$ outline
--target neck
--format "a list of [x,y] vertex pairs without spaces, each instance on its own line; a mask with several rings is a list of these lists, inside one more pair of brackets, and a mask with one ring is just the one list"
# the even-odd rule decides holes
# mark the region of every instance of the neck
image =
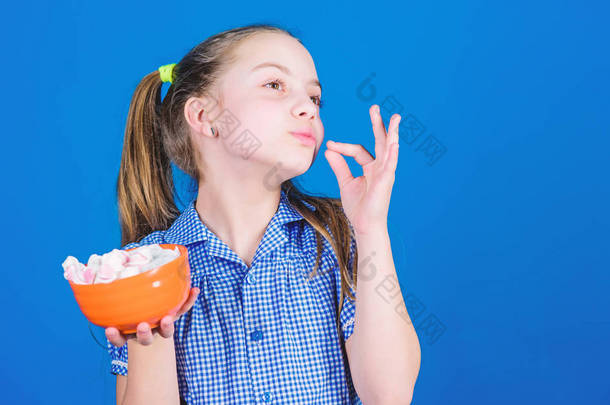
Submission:
[[271,219],[277,211],[280,198],[280,188],[270,190],[258,184],[245,184],[236,182],[230,183],[214,183],[208,182],[200,184],[195,206],[201,220],[216,236],[224,242],[249,266]]

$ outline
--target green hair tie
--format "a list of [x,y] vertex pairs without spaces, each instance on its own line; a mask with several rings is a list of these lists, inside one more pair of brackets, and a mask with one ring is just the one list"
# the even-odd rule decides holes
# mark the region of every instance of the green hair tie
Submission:
[[174,63],[170,64],[164,65],[158,68],[162,82],[168,82],[173,83],[173,70],[177,63]]

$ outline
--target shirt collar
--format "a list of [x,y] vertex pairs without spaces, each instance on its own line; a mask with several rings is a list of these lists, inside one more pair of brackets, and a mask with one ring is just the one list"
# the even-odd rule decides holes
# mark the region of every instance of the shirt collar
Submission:
[[[187,245],[202,241],[208,240],[212,237],[215,237],[209,229],[201,220],[195,208],[196,199],[193,199],[165,233],[165,238],[166,243],[170,243],[183,245]],[[282,188],[278,208],[271,220],[269,226],[283,225],[292,222],[304,219],[302,215],[291,205],[284,190]],[[313,211],[317,208],[308,202],[302,201],[304,205]]]

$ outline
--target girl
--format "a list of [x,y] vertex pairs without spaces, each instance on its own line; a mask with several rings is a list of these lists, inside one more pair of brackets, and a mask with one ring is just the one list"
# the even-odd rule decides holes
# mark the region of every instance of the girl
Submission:
[[[141,322],[135,334],[124,336],[114,327],[106,328],[112,373],[117,375],[117,404],[202,404],[273,403],[278,404],[409,403],[419,368],[420,348],[400,292],[391,300],[375,291],[386,280],[397,282],[387,228],[387,214],[398,154],[398,115],[393,116],[387,134],[376,104],[370,110],[375,136],[375,159],[360,145],[328,141],[325,155],[339,183],[341,199],[315,197],[299,191],[290,179],[304,173],[312,164],[322,144],[324,131],[320,116],[321,88],[312,58],[299,39],[277,26],[257,24],[225,31],[196,46],[176,64],[165,65],[145,77],[137,87],[130,106],[117,188],[123,250],[152,243],[173,243],[187,246],[193,286],[190,297],[176,316],[166,316],[156,330]],[[175,205],[171,160],[198,183],[197,197],[180,213]],[[351,156],[363,167],[363,176],[354,179],[342,155]],[[357,274],[358,252],[370,262],[369,271]],[[172,82],[161,102],[161,84]]]

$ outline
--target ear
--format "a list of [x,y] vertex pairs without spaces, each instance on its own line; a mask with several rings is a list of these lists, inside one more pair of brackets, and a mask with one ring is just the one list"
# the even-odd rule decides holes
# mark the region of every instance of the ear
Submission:
[[216,136],[212,130],[213,120],[212,112],[216,104],[210,99],[206,97],[191,97],[185,102],[184,112],[186,121],[195,133],[210,137],[212,138]]

